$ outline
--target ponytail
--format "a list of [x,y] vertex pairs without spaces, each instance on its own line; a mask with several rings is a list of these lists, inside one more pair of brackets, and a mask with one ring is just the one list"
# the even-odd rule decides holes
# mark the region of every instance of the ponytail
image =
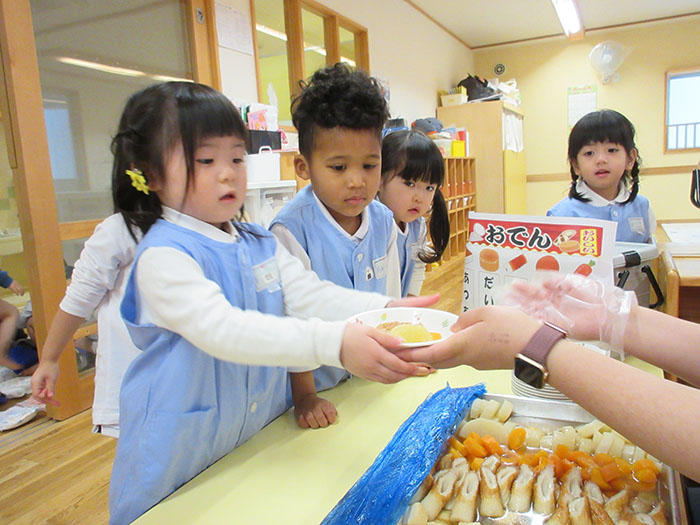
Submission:
[[425,263],[433,263],[439,261],[448,245],[450,234],[450,228],[449,217],[446,203],[440,189],[437,189],[433,199],[431,212],[429,222],[429,231],[432,244],[432,248],[422,251],[418,254],[418,258]]

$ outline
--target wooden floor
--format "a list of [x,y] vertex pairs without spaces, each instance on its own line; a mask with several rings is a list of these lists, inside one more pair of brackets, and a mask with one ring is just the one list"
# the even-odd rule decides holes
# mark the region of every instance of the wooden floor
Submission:
[[[20,428],[0,434],[0,524],[86,524],[95,525],[109,523],[108,496],[109,479],[116,446],[116,440],[91,433],[91,409],[61,422],[42,417]],[[455,258],[428,272],[423,288],[423,294],[441,293],[441,298],[435,307],[455,313],[460,312],[463,258]]]

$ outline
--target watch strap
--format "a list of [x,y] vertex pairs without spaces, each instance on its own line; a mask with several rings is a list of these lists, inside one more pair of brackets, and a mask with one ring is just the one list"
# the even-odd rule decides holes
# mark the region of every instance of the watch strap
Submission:
[[561,339],[567,335],[566,331],[548,322],[545,322],[535,333],[525,347],[520,353],[546,368],[546,359],[553,346]]

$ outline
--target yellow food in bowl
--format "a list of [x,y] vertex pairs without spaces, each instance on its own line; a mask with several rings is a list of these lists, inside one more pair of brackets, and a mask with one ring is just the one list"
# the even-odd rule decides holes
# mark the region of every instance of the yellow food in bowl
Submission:
[[427,330],[422,324],[402,324],[395,325],[388,333],[393,336],[402,338],[407,343],[414,343],[431,341],[434,339],[432,333]]

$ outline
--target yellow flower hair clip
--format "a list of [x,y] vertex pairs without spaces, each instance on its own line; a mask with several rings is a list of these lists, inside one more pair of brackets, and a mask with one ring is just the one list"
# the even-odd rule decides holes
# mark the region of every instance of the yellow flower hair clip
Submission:
[[132,170],[127,168],[126,173],[131,179],[131,183],[134,188],[138,191],[140,191],[147,195],[149,194],[149,188],[146,179],[141,170],[136,168]]

